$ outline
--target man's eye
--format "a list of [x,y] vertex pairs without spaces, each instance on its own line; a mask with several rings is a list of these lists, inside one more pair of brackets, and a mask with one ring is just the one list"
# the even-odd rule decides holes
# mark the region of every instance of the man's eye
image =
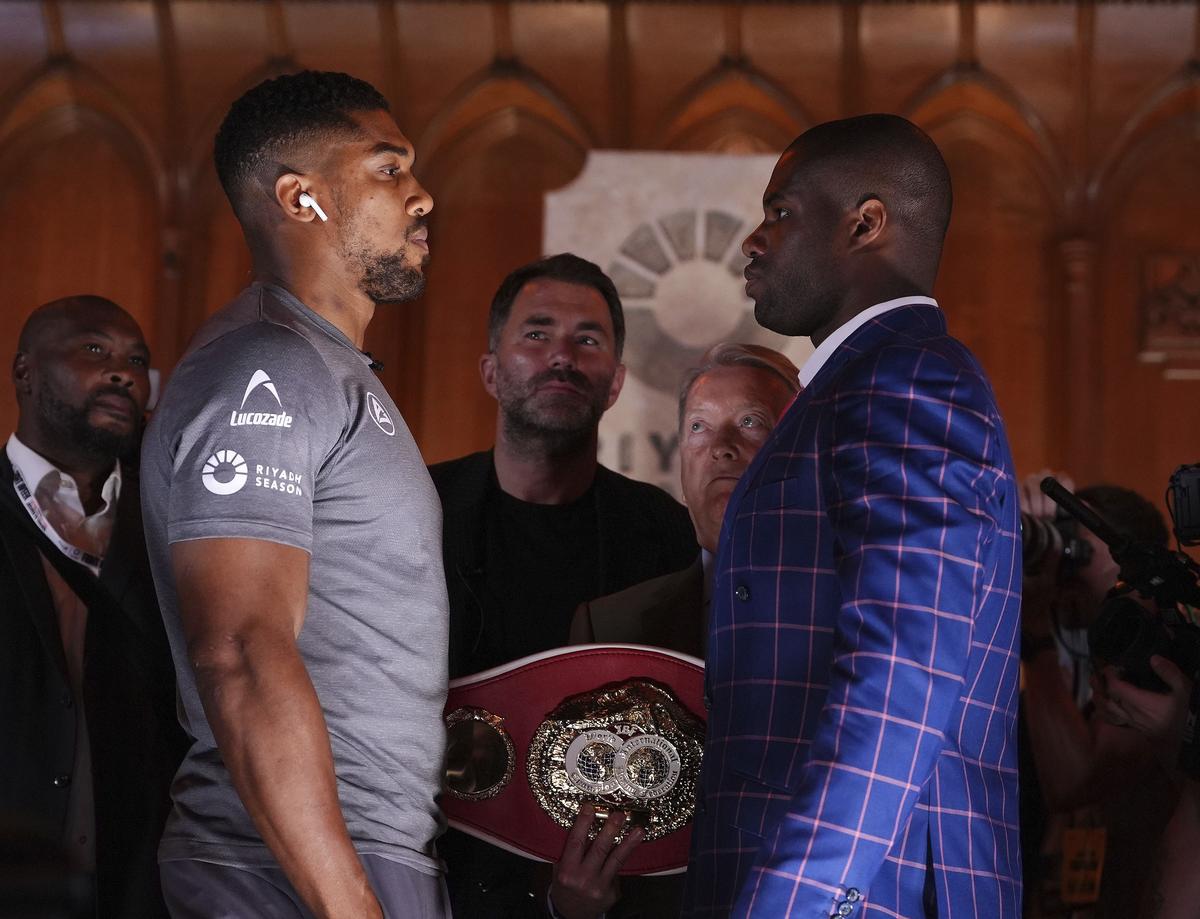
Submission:
[[84,344],[84,349],[94,354],[100,354],[104,353],[104,348],[100,344],[93,342]]
[[534,340],[543,340],[546,338],[546,334],[542,331],[538,330],[531,330],[526,333],[526,338]]
[[791,216],[791,211],[787,208],[781,207],[776,209],[776,219],[784,219]]
[[149,365],[149,360],[145,356],[135,355],[130,357],[130,362],[136,365],[145,367]]
[[595,345],[599,343],[594,337],[588,336],[581,336],[578,340],[579,344],[591,345]]
[[702,430],[703,426],[701,422],[697,421],[693,421],[689,426],[689,431],[692,433],[698,433]]
[[395,177],[400,174],[401,168],[397,166],[389,166],[383,168],[381,171],[390,177]]

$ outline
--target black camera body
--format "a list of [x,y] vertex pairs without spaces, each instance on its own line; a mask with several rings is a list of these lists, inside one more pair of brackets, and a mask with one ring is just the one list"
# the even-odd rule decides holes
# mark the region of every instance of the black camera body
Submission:
[[1147,690],[1166,693],[1170,689],[1150,667],[1150,658],[1157,654],[1171,661],[1194,681],[1200,680],[1200,629],[1183,620],[1169,622],[1165,612],[1147,609],[1127,592],[1107,598],[1089,629],[1088,639],[1091,656],[1098,662],[1117,666],[1126,681]]

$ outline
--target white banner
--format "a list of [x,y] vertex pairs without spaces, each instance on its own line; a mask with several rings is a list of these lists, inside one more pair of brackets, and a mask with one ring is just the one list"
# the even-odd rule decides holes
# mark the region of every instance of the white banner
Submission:
[[546,195],[544,253],[572,252],[597,263],[613,278],[624,304],[626,337],[623,360],[628,369],[624,389],[615,406],[606,413],[600,427],[600,461],[608,467],[680,495],[678,467],[678,396],[681,377],[714,344],[723,340],[759,343],[783,351],[799,366],[813,350],[807,338],[785,338],[759,327],[753,318],[753,303],[744,294],[742,242],[761,219],[761,198],[776,158],[769,156],[592,151],[580,177],[571,185]]

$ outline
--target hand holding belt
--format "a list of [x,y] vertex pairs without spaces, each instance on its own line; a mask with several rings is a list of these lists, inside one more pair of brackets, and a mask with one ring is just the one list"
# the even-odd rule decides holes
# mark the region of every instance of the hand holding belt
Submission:
[[705,726],[695,712],[703,712],[703,662],[689,656],[639,645],[581,645],[532,656],[451,683],[445,712],[448,734],[446,789],[440,802],[452,826],[535,861],[555,862],[582,803],[591,802],[598,812],[593,834],[611,811],[626,810],[645,830],[645,839],[625,865],[623,874],[675,873],[686,868]]

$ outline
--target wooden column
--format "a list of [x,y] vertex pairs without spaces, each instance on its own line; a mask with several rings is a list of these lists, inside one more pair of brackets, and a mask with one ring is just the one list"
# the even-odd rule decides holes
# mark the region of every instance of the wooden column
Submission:
[[1065,304],[1062,322],[1056,324],[1063,340],[1053,343],[1050,352],[1060,371],[1049,378],[1063,380],[1048,443],[1056,445],[1053,451],[1055,462],[1079,484],[1094,482],[1101,476],[1099,446],[1103,433],[1103,399],[1100,366],[1099,305],[1096,301],[1096,245],[1086,238],[1072,238],[1062,242],[1059,247],[1060,263],[1063,269]]

